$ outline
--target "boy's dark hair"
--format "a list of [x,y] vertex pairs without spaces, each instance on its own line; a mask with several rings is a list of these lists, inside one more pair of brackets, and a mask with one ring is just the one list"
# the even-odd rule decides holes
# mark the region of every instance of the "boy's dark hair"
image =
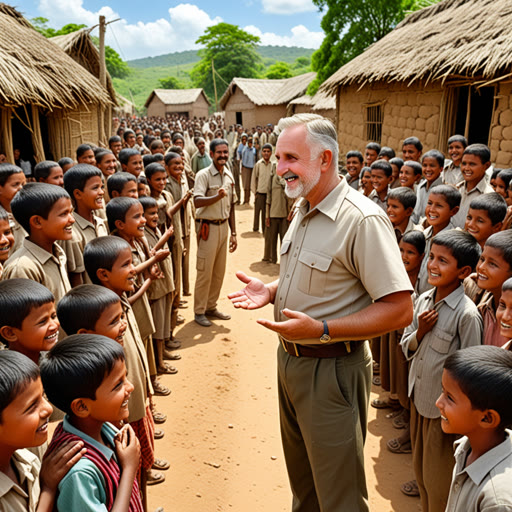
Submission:
[[122,142],[122,140],[120,136],[116,135],[115,135],[109,138],[108,142],[109,148],[113,143]]
[[272,148],[273,149],[271,144],[267,143],[265,143],[262,147],[261,149],[263,150],[264,149],[270,149],[272,152]]
[[370,142],[366,145],[365,149],[367,149],[372,150],[377,152],[377,154],[380,152],[381,148],[380,144],[379,144],[375,142]]
[[144,168],[145,168],[152,163],[156,162],[156,158],[154,157],[157,155],[147,154],[145,155],[143,155],[143,164]]
[[421,175],[422,175],[423,169],[422,171],[422,166],[419,162],[410,160],[404,162],[403,165],[411,168],[416,176]]
[[440,168],[443,169],[445,161],[445,158],[443,154],[439,150],[433,149],[423,154],[422,158],[422,162],[427,158],[432,158],[436,160]]
[[144,210],[145,211],[150,208],[158,207],[158,205],[156,199],[152,197],[148,196],[141,196],[143,197],[139,197],[139,201],[142,205]]
[[106,207],[106,211],[109,229],[110,232],[113,232],[116,228],[115,221],[120,221],[125,222],[126,215],[129,209],[133,206],[139,204],[137,199],[129,197],[115,197],[110,200]]
[[112,370],[116,362],[126,360],[122,346],[110,338],[94,334],[76,334],[66,338],[55,345],[42,359],[40,364],[41,372],[41,377],[46,394],[51,403],[68,414],[72,413],[71,404],[75,399],[82,398],[96,399],[96,391]]
[[419,254],[423,254],[425,252],[426,242],[425,237],[423,232],[418,230],[413,230],[404,234],[400,242],[411,244],[417,249]]
[[64,174],[64,187],[67,192],[74,201],[74,191],[78,190],[83,192],[87,182],[94,177],[102,177],[102,173],[100,169],[89,164],[76,164]]
[[103,236],[94,239],[87,243],[84,249],[84,265],[89,277],[94,284],[102,284],[97,275],[98,269],[104,269],[111,271],[114,264],[119,256],[120,252],[126,249],[131,250],[129,243],[120,237],[114,236]]
[[91,150],[93,150],[93,147],[91,145],[87,144],[82,144],[78,146],[76,151],[77,159],[79,158],[88,151]]
[[388,161],[381,159],[376,161],[371,164],[371,170],[375,169],[383,171],[387,177],[391,177],[392,175],[392,168]]
[[72,158],[68,157],[64,157],[60,159],[59,158],[58,165],[62,168],[67,165],[72,164],[74,164],[74,160]]
[[508,263],[510,270],[512,270],[512,230],[508,229],[506,230],[497,232],[492,235],[486,240],[485,245],[491,247],[500,251],[502,256],[504,260]]
[[183,140],[181,141],[185,142],[184,136],[180,134],[182,133],[177,132],[173,135],[172,139],[173,145],[176,141],[177,140]]
[[508,291],[512,291],[512,278],[509,278],[503,283],[502,288],[502,292]]
[[450,251],[457,262],[457,266],[459,269],[463,267],[468,266],[474,271],[481,254],[481,250],[480,246],[474,237],[468,233],[457,229],[450,229],[452,230],[443,231],[436,235],[432,241],[432,245],[437,245],[445,247],[450,250]]
[[43,183],[28,183],[16,194],[11,202],[11,211],[18,223],[30,234],[30,217],[38,215],[45,219],[47,219],[50,212],[54,205],[58,200],[63,198],[70,199],[69,194],[61,187],[55,185]]
[[7,211],[0,205],[0,221],[9,221],[9,215]]
[[124,141],[127,141],[128,135],[132,135],[131,134],[135,135],[135,132],[133,130],[129,129],[123,133],[123,137]]
[[405,139],[402,145],[402,147],[406,145],[413,145],[418,151],[422,151],[423,150],[423,146],[419,138],[413,136]]
[[[164,155],[160,153],[155,153],[156,154],[152,155],[153,157],[153,163],[160,163],[164,162]],[[172,148],[171,149],[172,151]]]
[[167,172],[165,168],[165,167],[158,163],[150,163],[145,170],[145,175],[147,179],[149,185],[149,179],[150,181],[153,176],[153,175],[159,172],[163,172],[167,177]]
[[214,138],[210,143],[210,148],[209,148],[211,152],[215,152],[216,148],[221,145],[226,145],[229,147],[227,140],[220,138]]
[[7,181],[11,175],[16,174],[23,173],[23,170],[19,167],[13,164],[7,163],[4,163],[0,164],[0,186],[4,186]]
[[104,158],[108,155],[113,155],[112,151],[108,149],[102,148],[97,148],[96,152],[95,150],[95,154],[96,164],[100,164]]
[[510,398],[512,394],[512,353],[499,347],[482,345],[457,350],[445,360],[444,368],[457,383],[460,388],[470,401],[473,409],[484,411],[490,409],[496,411],[500,416],[501,420],[499,428],[504,429],[512,426],[512,407],[510,407]]
[[86,284],[78,286],[67,292],[59,302],[57,308],[57,315],[62,328],[68,336],[75,334],[81,329],[94,330],[97,322],[103,312],[107,307],[120,302],[119,296],[111,290],[105,287],[93,284]]
[[119,162],[123,165],[127,165],[131,157],[139,155],[140,157],[140,151],[136,149],[132,148],[125,148],[120,151],[118,156]]
[[495,192],[482,194],[471,201],[469,208],[476,210],[484,210],[487,212],[493,226],[504,220],[507,212],[507,204],[504,198],[499,194]]
[[361,164],[362,163],[364,162],[364,158],[361,152],[356,150],[352,150],[346,153],[346,160],[348,160],[350,158],[357,158]]
[[45,160],[35,165],[34,170],[34,178],[38,181],[41,179],[47,179],[50,174],[51,169],[56,167],[60,167],[58,163],[50,160]]
[[478,156],[483,164],[490,162],[491,154],[489,147],[484,144],[472,144],[467,146],[463,154],[464,155],[468,154]]
[[152,141],[150,145],[150,150],[154,150],[158,148],[164,148],[164,146],[163,142],[159,139],[156,139]]
[[140,184],[148,185],[148,182],[146,176],[144,176],[140,175],[137,179],[137,183]]
[[378,154],[378,158],[387,157],[390,159],[394,158],[396,155],[395,151],[392,148],[384,146],[383,148],[382,146]]
[[404,209],[413,208],[415,207],[417,200],[416,194],[411,188],[407,187],[398,187],[389,191],[388,195],[388,199],[394,199],[401,203]]
[[165,154],[164,159],[165,165],[167,165],[173,160],[179,158],[181,158],[181,155],[177,153],[170,151]]
[[499,177],[505,183],[505,187],[508,188],[512,180],[512,169],[510,168],[506,168],[508,169],[504,169],[500,172],[499,173],[497,177]]
[[[4,280],[0,282],[0,327],[8,326],[20,329],[23,321],[30,313],[33,309],[55,301],[54,295],[46,287],[39,283],[30,279],[18,278]],[[8,342],[0,335],[1,340],[8,345]]]
[[2,416],[3,412],[16,397],[19,394],[24,391],[27,385],[37,379],[40,374],[39,367],[30,359],[19,352],[7,350],[0,350],[0,425],[3,421]]
[[490,181],[495,180],[496,178],[503,169],[496,168],[494,167],[492,171]]
[[448,140],[448,145],[449,145],[455,142],[460,142],[464,147],[465,149],[468,145],[468,142],[465,136],[459,135],[456,134],[456,135],[451,136]]
[[137,179],[132,173],[124,172],[117,172],[113,174],[108,178],[107,183],[107,187],[109,196],[112,197],[114,190],[121,194],[125,186],[128,182],[132,181],[136,183]]
[[361,179],[364,175],[365,172],[371,172],[371,168],[366,166],[362,168],[360,172],[359,179]]
[[451,209],[460,206],[461,200],[461,195],[458,189],[452,186],[448,185],[436,185],[430,190],[429,195],[434,194],[443,196]]
[[397,165],[399,172],[404,164],[404,163],[403,159],[398,157],[394,157],[390,159],[389,162],[392,165]]

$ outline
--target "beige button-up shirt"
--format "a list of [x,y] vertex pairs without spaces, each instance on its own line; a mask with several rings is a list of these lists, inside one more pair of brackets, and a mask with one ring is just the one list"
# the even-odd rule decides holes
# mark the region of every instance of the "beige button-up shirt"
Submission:
[[511,431],[506,429],[506,439],[500,444],[487,452],[468,466],[466,464],[467,457],[471,449],[468,438],[464,437],[455,442],[456,449],[455,454],[455,463],[446,512],[510,512],[512,508],[512,446]]
[[234,186],[234,180],[231,174],[225,166],[222,175],[217,169],[213,163],[208,168],[200,170],[196,176],[194,188],[194,197],[208,197],[217,195],[220,188],[225,188],[227,195],[211,205],[198,208],[196,209],[196,219],[219,220],[229,219],[232,204],[236,202],[237,198]]
[[16,450],[11,459],[19,476],[20,485],[11,480],[8,476],[0,471],[0,512],[35,512],[39,499],[40,492],[39,475],[41,463],[37,457],[26,449]]
[[277,175],[275,164],[271,170],[267,192],[266,202],[270,207],[270,218],[286,218],[289,212],[288,199],[285,193],[286,182],[283,178]]
[[31,279],[42,284],[54,294],[56,303],[71,289],[71,287],[66,269],[66,257],[64,252],[60,246],[55,242],[53,246],[53,254],[46,251],[26,238],[23,242],[22,247],[9,258],[6,263],[2,279],[22,278]]
[[[412,291],[410,281],[404,268],[391,224],[384,212],[374,203],[350,187],[344,179],[311,211],[308,202],[303,200],[282,242],[279,285],[276,293],[274,313],[276,321],[283,321],[287,319],[282,313],[283,308],[300,311],[318,320],[326,320],[343,317],[358,312],[384,296],[401,291]],[[317,340],[303,339],[300,343],[307,344]]]
[[464,179],[461,171],[460,166],[455,166],[451,160],[446,160],[444,168],[442,174],[442,181],[444,184],[456,186],[459,183]]
[[485,175],[480,181],[475,188],[468,192],[467,189],[466,181],[464,181],[457,186],[461,194],[461,200],[459,212],[451,219],[455,226],[464,229],[466,219],[469,209],[471,201],[482,194],[495,192],[494,190],[487,181]]
[[261,158],[255,165],[253,169],[252,176],[252,182],[251,186],[253,191],[257,193],[266,194],[268,190],[271,173],[272,168],[276,166],[276,164],[270,161],[267,163]]
[[[482,319],[474,303],[464,294],[464,288],[462,284],[442,301],[434,303],[436,290],[435,288],[424,293],[418,298],[414,312],[412,324],[406,328],[400,344],[406,357],[412,361],[409,372],[408,387],[409,396],[413,396],[414,404],[419,414],[427,418],[440,418],[440,412],[435,404],[442,391],[441,379],[445,360],[451,354],[460,349],[482,344],[482,332],[483,328]],[[408,348],[412,340],[416,340],[416,335],[418,327],[418,315],[433,308],[438,312],[438,319],[435,325],[422,339],[416,351],[410,353]]]

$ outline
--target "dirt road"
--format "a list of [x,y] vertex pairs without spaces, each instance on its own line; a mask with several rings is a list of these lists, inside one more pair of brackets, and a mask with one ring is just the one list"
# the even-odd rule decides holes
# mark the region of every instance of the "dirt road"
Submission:
[[[213,328],[202,328],[193,321],[192,297],[188,297],[188,308],[180,311],[187,320],[176,335],[183,343],[181,350],[182,359],[176,362],[179,374],[162,377],[162,382],[173,389],[169,397],[156,397],[158,409],[167,414],[169,420],[162,426],[166,433],[164,439],[156,441],[156,456],[169,460],[171,466],[165,483],[150,487],[149,511],[164,505],[166,512],[211,512],[222,511],[251,512],[277,512],[290,510],[291,498],[280,440],[276,383],[276,357],[277,341],[275,335],[254,322],[259,317],[272,317],[272,306],[253,312],[235,310],[226,297],[227,293],[241,288],[234,272],[239,269],[268,282],[278,277],[278,265],[261,262],[263,254],[263,236],[252,231],[252,208],[241,206],[237,211],[238,251],[228,256],[228,267],[219,309],[232,315],[230,321],[215,321]],[[378,512],[406,512],[419,510],[419,500],[402,495],[398,485],[413,478],[410,455],[396,455],[386,451],[385,442],[399,432],[393,429],[385,411],[370,408],[366,454],[366,469],[371,510]],[[195,263],[195,242],[190,259]],[[371,398],[379,397],[376,387]]]

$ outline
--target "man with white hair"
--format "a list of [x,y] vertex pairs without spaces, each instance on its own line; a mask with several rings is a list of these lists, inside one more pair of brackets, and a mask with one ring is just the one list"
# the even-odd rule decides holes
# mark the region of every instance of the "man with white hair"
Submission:
[[382,210],[339,177],[337,170],[338,149],[336,131],[331,121],[314,114],[300,114],[280,120],[276,154],[278,160],[277,173],[286,180],[286,194],[292,198],[302,197],[298,210],[282,243],[280,278],[268,285],[239,271],[237,277],[247,285],[244,289],[229,296],[236,308],[255,309],[273,302],[275,321],[260,319],[258,323],[276,332],[279,338],[278,359],[278,386],[282,440],[293,497],[293,512],[352,512],[368,510],[363,451],[366,432],[372,368],[368,339],[409,325],[412,319],[411,285],[403,266],[391,224]]

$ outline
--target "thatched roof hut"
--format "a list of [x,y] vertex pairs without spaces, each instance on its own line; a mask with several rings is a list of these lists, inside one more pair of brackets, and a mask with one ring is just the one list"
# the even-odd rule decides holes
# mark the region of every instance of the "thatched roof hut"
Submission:
[[13,161],[13,138],[18,146],[32,142],[31,147],[20,148],[34,155],[35,161],[44,159],[47,152],[55,159],[70,154],[82,140],[99,141],[99,113],[111,106],[111,101],[106,91],[95,77],[69,57],[56,45],[37,32],[13,7],[0,3],[0,102],[2,134],[1,145],[9,160]]
[[208,117],[208,111],[210,103],[202,87],[193,89],[156,89],[152,91],[145,103],[148,116],[164,117],[168,114],[179,114],[191,118]]
[[288,116],[300,113],[313,113],[321,115],[330,119],[334,122],[336,115],[336,99],[334,95],[323,91],[319,91],[313,96],[311,96],[306,94],[293,100],[288,104],[287,111]]
[[444,0],[437,4],[411,14],[391,32],[360,55],[342,67],[322,85],[321,91],[336,95],[338,108],[338,132],[346,148],[363,147],[367,140],[380,136],[383,143],[399,149],[404,137],[415,134],[430,148],[435,147],[445,151],[447,137],[455,132],[467,134],[470,142],[482,142],[490,144],[495,162],[507,166],[512,163],[512,144],[502,137],[504,130],[512,126],[511,94],[512,90],[512,6],[509,0]]
[[285,79],[258,79],[234,78],[220,101],[220,108],[225,111],[226,124],[240,124],[248,128],[269,123],[277,123],[280,118],[287,116],[287,106],[290,101],[305,94],[310,83],[316,77],[316,73],[311,72]]

